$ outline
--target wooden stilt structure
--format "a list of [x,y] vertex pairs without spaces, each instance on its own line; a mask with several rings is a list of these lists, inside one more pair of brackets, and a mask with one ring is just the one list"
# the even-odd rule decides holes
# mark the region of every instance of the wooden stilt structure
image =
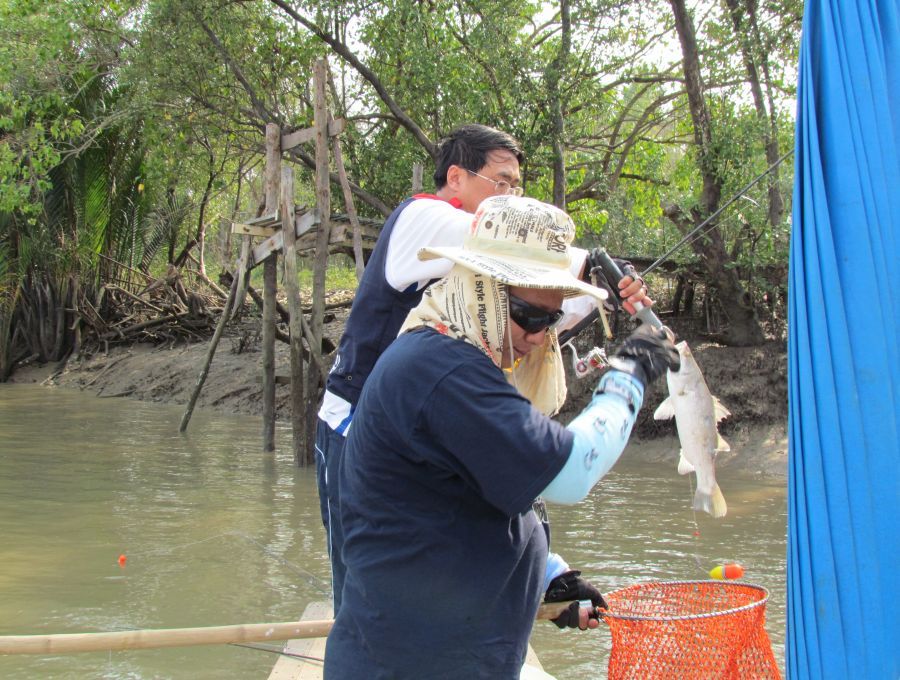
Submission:
[[[331,140],[335,163],[353,235],[353,251],[357,265],[357,275],[362,276],[363,230],[355,210],[342,158],[338,137],[344,126],[344,120],[332,118],[326,104],[326,87],[329,77],[326,60],[320,58],[314,65],[314,126],[284,135],[276,124],[266,126],[265,206],[263,215],[247,222],[232,224],[232,232],[242,236],[241,254],[236,269],[231,297],[212,341],[207,360],[180,426],[180,432],[185,431],[205,379],[224,325],[239,313],[249,288],[250,273],[254,267],[263,264],[262,371],[263,451],[273,451],[275,446],[275,341],[277,334],[277,260],[279,252],[283,252],[284,279],[289,313],[293,447],[295,461],[300,466],[311,464],[320,385],[327,371],[321,354],[325,305],[325,278],[330,247],[335,246],[331,231],[331,198],[329,160],[329,144]],[[292,168],[282,168],[282,153],[303,143],[314,143],[316,163],[316,208],[300,211],[294,204],[294,176]],[[301,247],[301,237],[307,249],[312,244],[314,251],[312,303],[308,319],[304,318],[300,300],[296,257]],[[309,361],[304,372],[302,340],[307,344]],[[348,236],[345,228],[335,235],[342,241]],[[264,239],[254,244],[253,238]]]

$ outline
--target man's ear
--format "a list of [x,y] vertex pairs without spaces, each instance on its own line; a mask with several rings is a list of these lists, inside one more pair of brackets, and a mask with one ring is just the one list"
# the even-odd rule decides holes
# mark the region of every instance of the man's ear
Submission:
[[467,171],[457,165],[451,165],[447,171],[447,178],[446,183],[448,187],[455,193],[459,191],[461,187],[462,177],[463,175],[467,174]]

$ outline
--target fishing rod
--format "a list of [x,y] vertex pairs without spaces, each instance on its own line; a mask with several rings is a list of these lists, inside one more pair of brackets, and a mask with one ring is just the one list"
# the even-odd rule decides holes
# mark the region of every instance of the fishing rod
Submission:
[[[596,269],[600,270],[599,274],[594,269],[590,273],[593,283],[597,286],[598,280],[594,277],[603,276],[608,281],[619,282],[626,273],[634,278],[639,276],[632,265],[627,264],[625,273],[603,247],[597,247],[592,252],[597,261]],[[595,308],[574,326],[560,333],[558,339],[560,346],[565,346],[585,328],[593,323],[600,314],[599,308]],[[635,317],[659,329],[664,326],[652,309],[639,302],[633,305],[635,310]],[[576,374],[581,377],[591,370],[589,366],[578,358],[574,345],[569,345],[575,355]],[[597,356],[596,359],[602,364],[605,360],[605,356],[601,357]]]
[[[584,357],[579,357],[573,340],[586,326],[591,324],[601,313],[600,308],[596,307],[586,317],[573,327],[559,334],[558,341],[561,347],[568,346],[573,354],[573,368],[577,377],[582,378],[609,364],[604,348],[593,347]],[[595,287],[601,275],[608,281],[620,281],[626,273],[634,278],[639,277],[631,264],[627,262],[624,272],[603,247],[598,247],[592,252],[597,265],[589,272]],[[643,322],[657,328],[666,328],[651,308],[638,302],[633,304],[635,312],[634,316]],[[612,337],[604,318],[604,323],[609,338]]]
[[[625,272],[634,277],[643,277],[671,257],[671,255],[684,245],[692,240],[698,232],[706,227],[726,209],[782,163],[789,156],[794,152],[791,148],[764,171],[745,186],[712,214],[686,235],[672,248],[646,268],[642,273],[638,274],[631,271]],[[599,309],[595,309],[573,327],[562,332],[559,336],[560,347],[566,345],[584,329],[593,323],[598,317],[600,313]],[[608,280],[618,282],[624,274],[608,255],[606,250],[602,247],[595,250],[605,256],[605,261],[600,264]],[[661,327],[663,323],[648,309],[642,313],[636,308],[636,317],[657,327]],[[576,364],[583,364],[586,370],[588,364],[579,360],[576,353]],[[648,315],[647,318],[642,318],[641,314]],[[576,368],[576,372],[581,376],[581,372]],[[574,350],[575,346],[569,345]]]
[[675,252],[686,243],[688,243],[694,236],[698,232],[709,224],[733,203],[744,195],[751,188],[757,183],[781,164],[787,157],[793,153],[793,148],[784,154],[764,171],[744,187],[724,204],[686,235],[672,248],[646,268],[642,273],[642,276],[648,274],[664,262]]

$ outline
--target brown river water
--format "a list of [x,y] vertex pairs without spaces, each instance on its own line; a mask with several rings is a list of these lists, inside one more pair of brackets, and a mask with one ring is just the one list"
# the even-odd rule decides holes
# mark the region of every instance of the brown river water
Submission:
[[[279,424],[277,452],[269,455],[259,452],[259,419],[195,412],[187,435],[178,435],[181,407],[87,396],[82,392],[23,385],[0,385],[0,635],[64,633],[237,624],[296,619],[309,602],[328,599],[328,567],[313,469],[296,469],[291,458],[289,429]],[[676,440],[669,438],[640,445],[672,450],[671,464],[637,463],[628,453],[586,500],[574,507],[550,506],[554,549],[605,592],[646,581],[704,579],[709,568],[728,561],[745,566],[745,581],[768,588],[767,627],[779,665],[783,666],[785,615],[786,488],[783,482],[722,473],[719,480],[729,505],[728,516],[718,521],[690,510],[691,481],[675,473]],[[59,656],[0,656],[0,679],[99,678],[144,680],[163,678],[266,678],[277,657],[273,653],[233,646],[207,646],[143,651],[88,653]],[[560,631],[548,622],[538,622],[531,642],[546,670],[561,680],[604,678],[610,643],[609,631]]]

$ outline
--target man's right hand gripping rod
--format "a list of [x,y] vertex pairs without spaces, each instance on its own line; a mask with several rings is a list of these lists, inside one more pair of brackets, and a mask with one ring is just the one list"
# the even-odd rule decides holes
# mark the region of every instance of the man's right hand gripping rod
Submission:
[[[604,248],[598,247],[592,253],[596,258],[607,280],[617,284],[626,274],[635,278],[639,277],[634,270],[624,273],[610,256]],[[634,305],[636,312],[635,316],[643,322],[658,328],[664,328],[663,324],[653,311],[639,302]]]

